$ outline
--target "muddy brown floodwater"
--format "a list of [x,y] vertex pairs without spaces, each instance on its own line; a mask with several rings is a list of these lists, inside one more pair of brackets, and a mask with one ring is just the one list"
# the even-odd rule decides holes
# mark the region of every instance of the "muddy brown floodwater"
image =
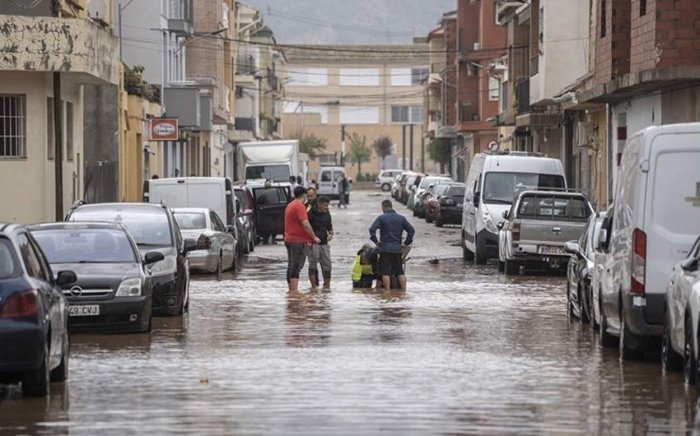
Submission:
[[200,276],[191,285],[191,312],[183,318],[157,318],[151,335],[113,336],[73,336],[69,381],[65,386],[54,385],[49,399],[22,399],[17,386],[0,388],[0,434],[132,434],[136,433],[237,434],[526,434],[606,434],[685,433],[692,430],[696,403],[678,373],[663,376],[658,362],[650,358],[643,362],[621,363],[615,350],[601,349],[594,331],[566,318],[564,277],[542,275],[507,279],[497,274],[494,266],[476,267],[461,262],[457,228],[439,230],[413,219],[419,232],[410,266],[408,293],[352,292],[349,276],[352,253],[365,242],[366,232],[383,196],[356,192],[349,210],[332,209],[339,234],[334,246],[335,281],[331,293],[306,291],[290,298],[286,292],[282,245],[258,248],[242,272],[220,282]]

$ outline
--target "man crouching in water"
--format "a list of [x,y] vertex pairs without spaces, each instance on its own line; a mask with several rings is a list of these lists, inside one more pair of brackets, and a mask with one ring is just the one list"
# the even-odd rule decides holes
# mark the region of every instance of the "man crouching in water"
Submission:
[[[369,229],[370,238],[377,246],[379,250],[378,272],[381,276],[384,289],[391,289],[391,276],[397,276],[401,290],[405,292],[407,288],[407,282],[403,266],[402,252],[402,248],[411,246],[415,232],[414,228],[403,215],[396,213],[390,200],[383,200],[382,207],[383,214],[378,217]],[[376,234],[377,230],[381,232],[378,240]],[[403,232],[405,231],[407,235],[405,240],[403,240]]]

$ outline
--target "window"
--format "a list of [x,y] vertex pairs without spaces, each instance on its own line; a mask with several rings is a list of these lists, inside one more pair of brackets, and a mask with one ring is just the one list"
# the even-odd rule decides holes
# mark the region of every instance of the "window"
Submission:
[[206,219],[204,213],[188,212],[176,212],[173,214],[177,223],[181,230],[190,230],[205,229],[207,228]]
[[42,270],[41,262],[37,254],[30,243],[26,234],[20,234],[17,239],[18,244],[20,249],[20,253],[26,268],[28,274],[35,279],[43,280],[47,280],[47,278]]
[[5,158],[26,158],[26,95],[4,95],[0,94],[0,159]]
[[525,217],[532,219],[549,220],[571,220],[582,221],[587,220],[592,211],[589,208],[587,204],[583,199],[567,197],[545,197],[537,195],[522,198],[518,211],[518,216],[522,218]]
[[600,9],[601,7],[600,18],[600,37],[603,38],[606,36],[607,28],[607,4],[606,0],[601,0],[601,4]]
[[66,140],[66,161],[73,161],[74,157],[74,130],[73,126],[74,118],[73,107],[73,103],[69,102],[66,102],[65,122]]
[[160,210],[144,209],[139,206],[127,208],[116,208],[96,206],[90,206],[77,209],[70,217],[71,221],[104,222],[116,222],[125,226],[129,230],[138,246],[169,247],[174,246],[171,231],[169,218],[165,211]]
[[642,16],[646,15],[647,9],[647,1],[645,0],[640,0],[639,4],[640,6],[640,16]]
[[297,68],[289,71],[290,80],[287,86],[328,86],[328,68]]
[[500,82],[498,78],[494,77],[489,77],[489,82],[488,80],[489,86],[488,93],[490,102],[491,101],[498,101],[500,96]]
[[374,124],[379,124],[379,108],[371,106],[342,106],[339,108],[340,112],[340,124],[354,124],[356,125],[361,124],[365,125]]
[[20,274],[19,266],[12,243],[7,238],[0,238],[0,279],[6,279],[18,277]]
[[391,86],[420,86],[422,81],[428,76],[430,70],[426,67],[416,67],[414,68],[395,68],[391,69]]
[[50,161],[54,159],[55,151],[55,136],[54,113],[54,102],[53,98],[47,98],[47,118],[46,116],[47,124],[47,157]]
[[211,219],[214,226],[214,229],[221,232],[226,232],[226,227],[223,222],[216,213],[216,212],[211,211]]
[[339,82],[340,86],[358,86],[375,87],[380,85],[379,76],[379,70],[374,68],[341,68],[339,71]]
[[80,263],[138,263],[138,258],[125,232],[121,230],[78,228],[65,228],[67,229],[43,230],[34,231],[33,235],[49,262],[53,264]]
[[391,106],[391,123],[405,124],[409,124],[422,123],[423,119],[423,106]]

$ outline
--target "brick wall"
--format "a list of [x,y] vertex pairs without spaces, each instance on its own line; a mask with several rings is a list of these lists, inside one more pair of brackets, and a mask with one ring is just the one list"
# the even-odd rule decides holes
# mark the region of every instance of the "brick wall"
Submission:
[[602,84],[628,73],[630,69],[630,36],[636,34],[635,30],[630,28],[631,22],[630,0],[596,0],[598,3],[595,30],[596,45],[595,80],[596,84]]
[[640,15],[640,3],[644,0],[631,0],[631,54],[630,59],[632,72],[638,72],[654,68],[696,65],[700,64],[700,2],[696,0],[646,0],[646,14]]

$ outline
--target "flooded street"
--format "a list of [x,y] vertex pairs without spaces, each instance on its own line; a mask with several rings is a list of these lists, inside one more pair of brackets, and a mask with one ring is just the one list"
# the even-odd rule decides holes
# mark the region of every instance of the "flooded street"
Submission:
[[[0,433],[90,434],[175,433],[198,434],[462,434],[511,433],[552,434],[685,433],[694,426],[695,398],[684,386],[680,372],[662,376],[660,364],[653,360],[621,364],[617,351],[600,348],[596,331],[567,319],[564,277],[545,275],[505,279],[493,265],[477,268],[462,262],[458,228],[437,229],[411,217],[417,229],[415,247],[408,269],[408,292],[353,292],[349,274],[352,256],[367,239],[367,229],[378,212],[382,194],[355,193],[349,210],[331,209],[339,236],[333,243],[334,281],[331,292],[309,292],[307,283],[301,296],[287,296],[283,245],[258,247],[241,272],[220,282],[199,276],[191,284],[190,313],[183,318],[155,318],[153,335],[107,336],[74,335],[72,341],[69,382],[65,386],[53,385],[50,399],[22,399],[18,387],[2,388],[0,404]],[[396,210],[408,215],[403,205]]]

